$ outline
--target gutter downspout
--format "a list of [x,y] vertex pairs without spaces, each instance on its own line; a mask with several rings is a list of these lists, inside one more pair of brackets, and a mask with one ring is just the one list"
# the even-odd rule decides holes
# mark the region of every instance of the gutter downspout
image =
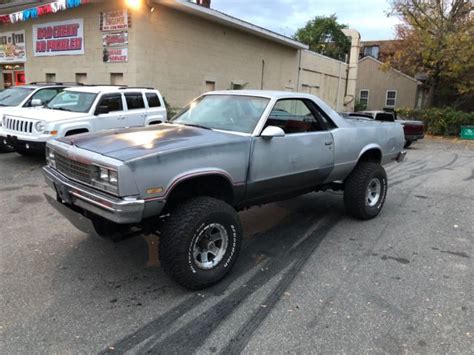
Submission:
[[296,91],[299,92],[300,92],[300,79],[301,71],[302,53],[302,49],[300,49],[299,52],[299,62],[298,67],[297,82]]

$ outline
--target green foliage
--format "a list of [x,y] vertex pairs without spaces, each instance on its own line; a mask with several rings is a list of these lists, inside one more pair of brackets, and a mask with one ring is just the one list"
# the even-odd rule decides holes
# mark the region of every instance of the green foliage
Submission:
[[327,16],[318,16],[311,20],[302,28],[298,29],[294,37],[297,40],[308,45],[312,51],[343,61],[345,60],[345,55],[349,53],[351,45],[350,41],[342,31],[342,29],[347,28],[347,25],[339,24],[335,15]]
[[474,125],[474,112],[467,113],[469,112],[458,111],[448,107],[443,108],[431,108],[422,110],[404,109],[397,109],[398,116],[405,117],[409,119],[414,119],[424,121],[426,131],[430,134],[434,135],[453,136],[457,136],[460,134],[461,126],[466,125]]
[[356,112],[363,111],[367,109],[367,105],[362,103],[358,100],[357,99],[355,104],[354,111]]

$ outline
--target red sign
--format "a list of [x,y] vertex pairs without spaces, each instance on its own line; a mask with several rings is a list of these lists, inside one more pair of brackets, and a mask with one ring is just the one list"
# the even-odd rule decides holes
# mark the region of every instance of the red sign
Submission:
[[84,54],[83,23],[83,19],[76,19],[74,20],[70,20],[58,22],[35,25],[33,27],[34,55],[39,56],[75,55]]

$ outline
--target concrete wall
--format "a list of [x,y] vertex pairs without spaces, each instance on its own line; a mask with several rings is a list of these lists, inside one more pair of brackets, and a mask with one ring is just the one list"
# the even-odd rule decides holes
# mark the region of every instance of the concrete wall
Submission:
[[[232,83],[243,85],[245,89],[262,89],[310,92],[319,96],[337,110],[349,111],[350,107],[344,104],[344,94],[354,95],[356,91],[345,93],[347,64],[315,53],[290,47],[229,27],[158,4],[152,13],[146,8],[131,11],[133,24],[129,30],[128,63],[103,63],[101,33],[99,28],[100,12],[121,9],[123,3],[114,1],[93,3],[59,13],[43,16],[37,19],[10,25],[1,26],[0,32],[24,29],[26,33],[27,59],[25,66],[26,82],[45,81],[46,73],[56,73],[56,81],[76,81],[76,73],[87,73],[87,84],[111,84],[111,73],[124,73],[124,83],[130,86],[149,86],[158,88],[173,108],[179,108],[207,90],[206,81],[215,83],[215,90],[231,89]],[[32,45],[32,25],[64,20],[83,17],[85,54],[76,56],[34,57]]]
[[369,57],[359,60],[357,86],[357,99],[359,99],[360,90],[369,90],[368,110],[382,110],[385,106],[386,90],[397,90],[397,96],[395,108],[414,108],[416,104],[416,99],[418,83],[417,81],[393,69],[386,71],[381,70],[381,63]]

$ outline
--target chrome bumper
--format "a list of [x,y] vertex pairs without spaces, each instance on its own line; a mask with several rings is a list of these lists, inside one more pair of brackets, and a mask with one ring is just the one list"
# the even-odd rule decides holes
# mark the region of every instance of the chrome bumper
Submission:
[[138,223],[149,213],[145,213],[145,200],[130,200],[118,198],[97,191],[97,190],[84,186],[69,179],[48,166],[44,166],[43,171],[46,182],[52,189],[56,191],[58,200],[62,202],[65,206],[74,206],[102,217],[113,222],[121,224]]

